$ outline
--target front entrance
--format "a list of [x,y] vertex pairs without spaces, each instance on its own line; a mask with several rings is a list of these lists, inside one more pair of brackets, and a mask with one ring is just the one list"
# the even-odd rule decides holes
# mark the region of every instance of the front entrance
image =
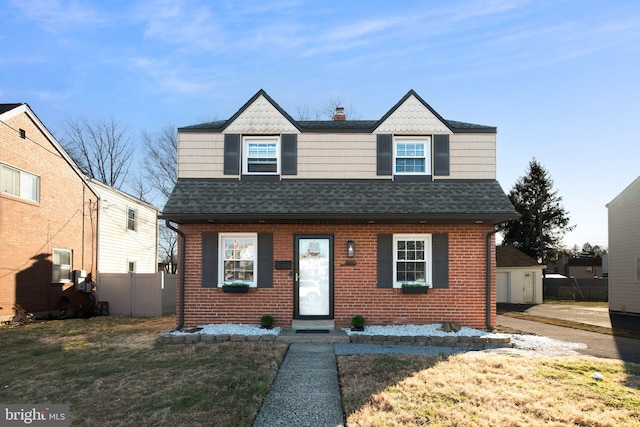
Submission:
[[294,319],[333,319],[333,235],[295,235],[295,242],[294,302]]

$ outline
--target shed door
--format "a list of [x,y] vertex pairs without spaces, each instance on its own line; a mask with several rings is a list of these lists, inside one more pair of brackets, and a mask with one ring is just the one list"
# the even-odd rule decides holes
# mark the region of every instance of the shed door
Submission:
[[509,294],[509,272],[497,272],[496,281],[496,299],[497,303],[510,303]]
[[534,272],[525,272],[523,279],[523,303],[527,304],[534,303]]

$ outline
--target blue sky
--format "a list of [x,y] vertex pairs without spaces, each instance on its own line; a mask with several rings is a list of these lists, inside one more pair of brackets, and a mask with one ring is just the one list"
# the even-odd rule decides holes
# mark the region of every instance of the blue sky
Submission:
[[0,12],[0,102],[26,102],[57,137],[64,135],[63,123],[70,118],[117,119],[137,137],[143,129],[152,133],[167,125],[184,126],[211,120],[228,118],[261,88],[295,118],[298,107],[317,107],[338,96],[362,119],[378,119],[412,88],[446,119],[498,127],[498,179],[507,193],[533,157],[548,169],[577,229],[565,236],[564,245],[607,244],[607,204],[640,174],[640,1],[521,1],[287,1],[179,1],[115,0],[109,1],[17,0],[4,2]]

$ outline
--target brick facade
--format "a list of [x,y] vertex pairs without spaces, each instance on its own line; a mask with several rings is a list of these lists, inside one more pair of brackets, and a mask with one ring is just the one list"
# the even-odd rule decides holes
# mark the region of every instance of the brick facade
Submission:
[[[209,224],[185,225],[179,227],[186,237],[184,326],[194,326],[211,323],[258,323],[260,316],[267,314],[274,316],[276,326],[291,327],[294,311],[293,270],[273,270],[273,288],[251,288],[247,294],[226,294],[219,288],[202,288],[202,233],[213,232],[221,233],[230,232],[273,233],[273,259],[294,261],[294,234],[320,234],[334,236],[334,316],[336,328],[349,326],[353,315],[363,315],[369,325],[409,324],[425,324],[450,321],[482,329],[486,328],[486,237],[495,227],[484,225],[382,225],[372,224],[338,225],[279,225],[261,224],[255,225]],[[431,289],[427,295],[404,295],[400,289],[377,288],[377,234],[400,234],[447,233],[449,237],[449,289]],[[492,249],[491,324],[495,326],[495,249]],[[355,265],[347,265],[346,244],[348,240],[354,241],[356,246]],[[490,247],[495,248],[493,239]]]
[[[96,275],[96,196],[49,139],[49,135],[41,130],[34,115],[22,113],[0,122],[0,163],[13,167],[40,177],[40,199],[37,203],[0,192],[0,287],[0,319],[6,319],[13,315],[12,305],[16,303],[31,312],[46,315],[57,315],[88,307],[89,300],[87,293],[75,291],[71,283],[52,283],[52,254],[54,248],[72,249],[72,269],[83,269]],[[24,129],[26,138],[20,138],[20,129]]]

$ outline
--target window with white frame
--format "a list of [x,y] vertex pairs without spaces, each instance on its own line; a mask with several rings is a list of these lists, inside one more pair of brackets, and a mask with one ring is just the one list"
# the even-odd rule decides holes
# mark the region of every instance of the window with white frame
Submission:
[[52,283],[60,283],[72,281],[71,273],[72,275],[72,250],[68,249],[63,249],[53,248],[52,267]]
[[431,234],[408,234],[406,235],[394,235],[394,287],[399,288],[404,284],[418,284],[431,286],[431,272],[432,268],[431,255]]
[[394,137],[394,166],[395,174],[420,174],[427,175],[431,174],[431,137]]
[[128,208],[127,211],[127,230],[133,231],[137,231],[137,210],[132,208]]
[[243,138],[243,174],[278,174],[280,171],[280,139],[276,136],[247,136]]
[[39,202],[40,182],[40,178],[37,176],[9,166],[2,164],[0,167],[0,191],[18,197],[36,202]]
[[219,283],[223,284],[240,283],[245,283],[255,287],[257,282],[257,234],[221,234],[219,243],[220,253],[220,269],[221,275]]
[[128,260],[127,263],[127,272],[131,273],[135,273],[136,267],[136,261]]

